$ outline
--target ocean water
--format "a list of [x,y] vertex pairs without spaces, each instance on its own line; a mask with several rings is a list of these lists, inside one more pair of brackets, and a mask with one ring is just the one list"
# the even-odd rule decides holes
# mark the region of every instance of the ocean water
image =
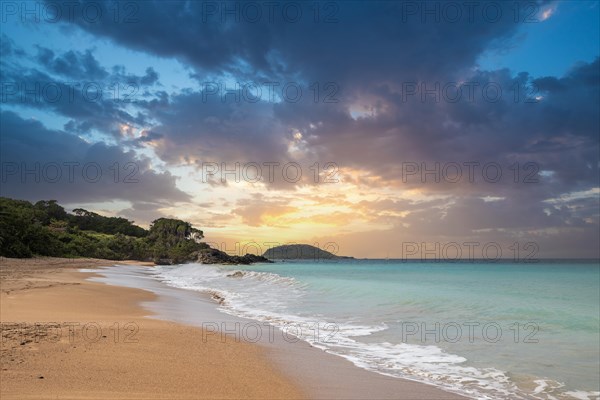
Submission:
[[221,311],[278,326],[292,339],[306,340],[315,346],[348,359],[360,367],[388,375],[421,381],[476,398],[501,399],[598,399],[600,395],[600,266],[597,262],[481,263],[415,263],[390,260],[345,260],[336,262],[283,262],[240,267],[192,264],[156,267],[154,277],[171,286],[216,294],[223,299]]

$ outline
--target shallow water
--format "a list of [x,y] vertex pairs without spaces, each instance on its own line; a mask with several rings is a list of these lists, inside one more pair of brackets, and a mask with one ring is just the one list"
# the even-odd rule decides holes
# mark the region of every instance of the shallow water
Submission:
[[[564,262],[543,262],[534,264],[492,263],[408,263],[399,261],[349,260],[340,262],[290,262],[239,267],[189,264],[178,266],[160,266],[153,270],[154,278],[176,287],[217,293],[225,299],[222,310],[235,315],[267,322],[280,327],[291,337],[300,337],[316,346],[346,357],[359,366],[388,375],[420,380],[480,398],[559,398],[598,399],[600,359],[600,268],[598,263]],[[237,270],[245,271],[242,277],[227,277]]]

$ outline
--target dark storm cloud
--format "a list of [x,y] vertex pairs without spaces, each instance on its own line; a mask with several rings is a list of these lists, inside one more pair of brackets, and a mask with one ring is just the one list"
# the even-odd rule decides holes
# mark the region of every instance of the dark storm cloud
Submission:
[[[600,104],[600,66],[597,58],[593,63],[580,65],[563,78],[549,78],[535,79],[523,74],[514,78],[506,71],[476,72],[466,79],[479,87],[472,102],[465,98],[455,104],[441,97],[438,102],[430,96],[423,101],[419,94],[403,100],[402,89],[390,86],[373,88],[370,92],[362,91],[361,95],[373,104],[379,104],[380,110],[373,116],[354,119],[343,102],[335,106],[310,103],[298,104],[281,103],[274,107],[279,120],[303,133],[309,148],[317,149],[321,159],[333,160],[341,165],[373,171],[391,181],[401,179],[403,162],[429,162],[432,168],[434,162],[498,162],[507,168],[515,162],[536,162],[542,170],[549,170],[555,172],[554,189],[565,191],[590,187],[598,182],[598,169],[597,165],[599,121],[597,115]],[[491,84],[500,88],[502,96],[497,99],[483,96],[481,88]],[[515,101],[516,87],[520,88],[519,99]],[[488,189],[501,189],[498,184]],[[437,185],[442,189],[448,189],[447,185]],[[427,82],[431,88],[436,82]],[[535,91],[527,98],[523,95]]]
[[140,88],[147,86],[151,86],[159,83],[159,74],[151,67],[146,68],[144,75],[140,76],[128,73],[127,72],[125,67],[121,65],[117,65],[112,68],[112,72],[110,76],[110,81],[115,82],[126,83],[130,85],[134,85],[135,87]]
[[219,96],[209,96],[201,92],[173,96],[168,108],[153,107],[153,117],[161,123],[152,130],[147,139],[159,138],[156,142],[156,153],[163,159],[172,163],[183,162],[195,163],[221,161],[236,162],[253,161],[257,162],[278,161],[286,151],[285,140],[290,133],[274,119],[272,104],[266,103],[251,103],[241,102],[223,103]]
[[49,71],[72,79],[82,79],[95,80],[107,78],[108,73],[99,63],[93,55],[92,50],[89,49],[82,53],[77,51],[70,50],[62,54],[57,55],[50,49],[41,46],[37,46],[38,51],[36,59],[40,64],[45,65]]
[[15,44],[14,40],[13,40],[3,33],[0,37],[0,54],[2,57],[4,59],[11,56],[18,56],[20,57],[25,55],[25,53],[20,47]]
[[[403,101],[402,88],[377,86],[370,91],[362,90],[355,97],[362,96],[378,108],[373,116],[353,118],[349,111],[353,104],[342,101],[332,104],[316,103],[308,96],[297,103],[242,102],[223,101],[217,96],[205,96],[201,93],[189,93],[167,97],[161,102],[148,103],[147,107],[160,125],[154,127],[143,141],[153,142],[158,155],[171,163],[208,161],[225,162],[245,162],[290,161],[293,157],[287,152],[295,131],[303,134],[301,145],[307,150],[297,160],[309,167],[316,160],[334,162],[341,167],[365,170],[382,178],[385,184],[406,188],[417,187],[432,191],[469,192],[479,195],[510,196],[511,191],[525,189],[513,184],[514,172],[510,169],[517,161],[522,169],[527,162],[533,162],[537,171],[534,178],[542,183],[527,187],[531,197],[540,200],[573,190],[585,190],[597,183],[598,126],[597,111],[600,106],[598,64],[597,60],[590,64],[581,64],[563,78],[533,78],[525,74],[514,77],[506,70],[491,72],[476,72],[467,78],[478,86],[472,101],[465,98],[459,102],[423,100],[417,95]],[[425,163],[430,169],[436,164],[476,162],[480,167],[489,162],[500,163],[505,178],[500,183],[486,184],[479,175],[475,186],[469,183],[465,177],[460,184],[417,180],[403,181],[403,165],[408,162]],[[501,88],[503,94],[497,101],[483,96],[481,88],[487,85]],[[552,179],[539,176],[540,171],[551,171]],[[527,171],[521,171],[520,184]]]
[[[477,57],[485,50],[503,46],[514,37],[518,27],[511,4],[482,2],[470,9],[462,9],[462,16],[454,22],[439,12],[444,3],[399,2],[337,3],[334,20],[316,22],[309,8],[302,6],[303,16],[291,23],[276,8],[272,17],[266,14],[255,23],[244,17],[242,2],[149,2],[138,3],[134,18],[122,21],[106,18],[91,22],[76,14],[73,24],[99,37],[109,38],[122,45],[161,56],[178,58],[195,68],[198,79],[221,77],[228,73],[239,79],[274,79],[280,84],[293,80],[305,85],[302,102],[237,104],[199,101],[202,92],[188,92],[170,99],[167,94],[143,104],[159,123],[151,131],[162,135],[158,148],[158,156],[168,161],[187,160],[212,153],[213,158],[262,161],[284,154],[292,131],[302,132],[307,149],[320,158],[336,162],[340,165],[371,170],[390,180],[399,175],[399,161],[496,161],[508,166],[515,162],[533,161],[554,172],[566,191],[592,184],[599,174],[593,160],[598,144],[598,61],[577,66],[565,77],[531,77],[526,71],[514,77],[508,70],[490,71],[473,70]],[[405,101],[406,83],[425,84],[428,88],[458,81],[476,83],[474,101],[452,103],[443,99],[437,103],[419,101],[420,93]],[[314,103],[308,87],[311,82],[334,81],[339,88],[336,104]],[[493,102],[481,96],[485,85],[502,88],[502,99]],[[353,118],[349,112],[352,107],[367,107],[374,113],[371,117]],[[526,96],[543,95],[542,101],[535,104],[526,103]],[[111,15],[107,4],[101,4],[103,15]],[[501,17],[494,16],[497,6],[501,7]],[[569,165],[557,153],[567,154]],[[233,14],[222,13],[224,9],[233,10]],[[435,10],[429,15],[423,7]]]
[[[510,5],[496,2],[479,3],[473,7],[460,9],[460,19],[450,18],[438,22],[435,16],[427,16],[421,2],[364,2],[296,3],[292,11],[286,2],[258,3],[260,18],[251,18],[244,2],[176,1],[147,1],[138,3],[130,18],[101,18],[93,21],[77,12],[71,22],[93,34],[111,39],[125,46],[162,56],[178,58],[194,66],[200,71],[247,73],[255,77],[261,74],[271,77],[353,80],[358,76],[367,84],[373,79],[402,77],[421,78],[457,72],[462,68],[469,68],[481,52],[492,44],[510,36],[517,28]],[[102,16],[113,16],[112,4],[81,0],[80,10],[88,3],[94,3],[94,8],[100,8]],[[433,2],[433,7],[441,7],[442,2]],[[315,17],[315,7],[319,8],[319,16]]]
[[119,200],[135,203],[152,202],[156,204],[169,204],[180,201],[188,201],[190,197],[175,186],[176,178],[168,172],[162,173],[153,170],[148,159],[139,157],[130,151],[125,151],[116,146],[110,146],[102,143],[90,144],[74,135],[59,131],[47,129],[39,121],[23,119],[13,112],[5,111],[1,114],[2,127],[1,144],[2,174],[2,185],[1,195],[34,201],[41,199],[56,199],[63,203],[95,203]]
[[[166,93],[160,102],[151,100],[159,126],[151,130],[162,135],[158,150],[159,156],[168,161],[185,160],[209,154],[224,161],[268,161],[276,154],[282,158],[291,131],[298,130],[303,134],[308,148],[321,159],[336,162],[340,165],[371,170],[392,181],[400,175],[399,161],[497,161],[507,167],[517,161],[535,161],[545,169],[552,170],[564,185],[555,189],[566,191],[592,184],[599,174],[593,160],[597,151],[598,62],[578,66],[566,77],[531,77],[525,72],[513,77],[508,71],[472,71],[476,58],[485,50],[503,45],[515,35],[517,28],[510,5],[499,3],[479,3],[470,15],[464,10],[460,21],[434,20],[438,16],[409,8],[425,6],[417,2],[340,3],[333,23],[316,22],[305,7],[303,17],[293,24],[278,14],[253,23],[243,17],[240,2],[139,2],[134,21],[116,21],[106,18],[94,24],[77,17],[74,24],[93,34],[111,39],[120,44],[157,55],[178,58],[196,68],[198,80],[232,72],[237,78],[274,79],[281,85],[290,80],[306,83],[304,97],[299,103],[237,105],[200,102],[200,92],[182,94],[169,104]],[[477,84],[474,101],[463,101],[453,104],[443,99],[437,104],[419,101],[420,93],[405,102],[403,83],[424,83],[427,87],[465,80]],[[337,104],[313,103],[308,83],[334,81],[340,89]],[[482,87],[487,84],[498,85],[504,92],[499,102],[482,98]],[[372,118],[352,118],[348,110],[353,106],[365,106],[375,111]],[[532,105],[523,100],[534,86],[545,99]],[[495,19],[487,4],[502,5],[502,17]],[[225,8],[238,11],[238,17],[220,13]],[[557,152],[567,153],[568,166]],[[252,106],[256,115],[246,113]]]
[[[264,13],[258,22],[250,22],[243,13],[244,2],[166,2],[150,1],[138,3],[131,18],[114,20],[110,4],[93,2],[94,7],[101,7],[105,17],[91,22],[77,12],[72,23],[97,36],[111,39],[120,44],[161,56],[178,58],[196,68],[198,79],[219,77],[226,73],[234,73],[236,78],[250,78],[260,83],[262,79],[274,79],[280,85],[292,80],[304,84],[304,100],[311,96],[308,87],[313,82],[334,81],[340,89],[340,103],[337,109],[329,105],[284,104],[277,113],[284,124],[294,124],[301,128],[318,120],[334,123],[338,131],[352,135],[349,131],[356,123],[348,118],[347,108],[353,100],[359,101],[363,95],[377,95],[378,90],[385,91],[398,82],[425,79],[457,79],[467,73],[481,52],[515,33],[517,26],[508,7],[502,10],[502,17],[496,19],[485,3],[478,4],[471,12],[464,11],[458,22],[440,21],[410,7],[424,7],[418,2],[405,2],[335,3],[335,10],[323,9],[318,22],[314,21],[314,10],[302,3],[302,17],[293,23],[283,16],[284,3],[279,3],[272,16]],[[203,131],[212,131],[198,123],[201,116],[206,117],[207,104],[197,104],[198,113],[187,104],[197,93],[179,99],[160,124],[172,132],[166,136],[161,157],[167,159],[182,158],[177,143],[194,136],[200,140],[206,139],[203,133],[185,133],[193,127]],[[237,123],[223,124],[218,131],[220,135],[234,139],[248,153],[266,152],[274,147],[264,145],[266,137],[278,148],[287,129],[265,129],[273,133],[258,131],[259,122],[252,129],[241,132]],[[403,121],[378,119],[369,129],[382,129],[400,138]],[[349,138],[348,146],[381,133],[369,131],[366,136],[360,131]],[[174,122],[179,126],[187,124],[187,129],[171,129],[168,125]],[[225,104],[219,114],[226,114],[233,107]],[[333,10],[336,17],[329,21],[324,15]],[[263,120],[266,112],[258,111],[258,119]],[[421,116],[432,109],[423,106]],[[169,120],[169,115],[177,115],[177,121]],[[234,15],[220,12],[234,9]],[[438,129],[435,121],[431,121],[432,129]],[[285,115],[286,105],[291,117]],[[375,139],[372,144],[386,141]],[[364,155],[372,155],[368,148]],[[226,121],[221,115],[216,120]],[[392,148],[382,143],[388,151]],[[488,3],[497,7],[499,3]]]
[[113,93],[106,84],[99,81],[82,81],[59,79],[42,71],[35,69],[2,69],[2,76],[3,94],[2,103],[9,105],[34,108],[55,113],[71,119],[65,128],[78,133],[90,133],[93,128],[106,135],[119,136],[118,124],[144,124],[144,117],[138,114],[134,116],[124,108],[126,104],[118,98],[113,97]]
[[[142,112],[145,108],[136,110],[136,102],[144,104],[154,98],[161,99],[161,90],[156,95],[147,89],[154,85],[160,85],[158,73],[151,67],[146,68],[144,76],[129,73],[123,65],[115,65],[109,70],[102,67],[90,49],[82,52],[72,50],[59,53],[45,47],[37,46],[36,56],[30,56],[23,51],[16,53],[10,50],[13,57],[4,59],[1,63],[0,78],[2,82],[2,104],[35,108],[56,113],[71,119],[64,127],[69,131],[84,134],[91,133],[93,129],[98,133],[118,138],[121,136],[120,125],[142,126],[148,124],[147,117]],[[12,40],[3,34],[1,46],[13,49]],[[28,59],[38,63],[33,67],[25,66]]]

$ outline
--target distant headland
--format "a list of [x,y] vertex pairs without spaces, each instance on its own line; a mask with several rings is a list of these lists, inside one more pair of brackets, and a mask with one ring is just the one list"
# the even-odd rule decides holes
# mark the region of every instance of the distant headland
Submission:
[[274,247],[267,250],[263,255],[263,257],[273,260],[330,260],[349,259],[353,259],[353,257],[339,256],[327,251],[320,249],[317,247],[305,244],[292,244],[288,245],[283,245]]

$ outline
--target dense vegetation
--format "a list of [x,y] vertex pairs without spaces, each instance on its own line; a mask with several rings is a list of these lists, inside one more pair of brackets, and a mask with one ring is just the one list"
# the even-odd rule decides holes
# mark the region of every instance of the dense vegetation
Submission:
[[39,201],[35,204],[25,201],[0,197],[0,256],[20,258],[26,258],[36,255],[62,257],[89,257],[116,260],[143,260],[174,263],[196,260],[200,251],[209,249],[208,245],[199,242],[203,237],[203,231],[194,228],[187,222],[175,219],[160,218],[154,221],[148,231],[124,218],[103,216],[80,208],[73,210],[73,214],[69,213],[55,201]]

